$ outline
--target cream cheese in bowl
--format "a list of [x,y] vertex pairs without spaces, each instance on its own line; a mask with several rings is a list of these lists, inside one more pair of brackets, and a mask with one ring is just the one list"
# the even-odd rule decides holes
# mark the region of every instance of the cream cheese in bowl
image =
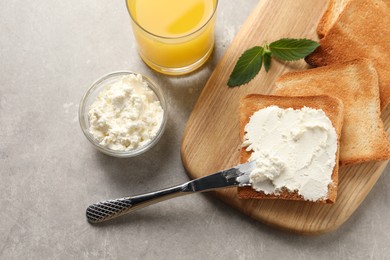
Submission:
[[82,129],[87,138],[101,151],[107,154],[118,157],[129,157],[137,155],[147,150],[156,143],[161,136],[165,126],[167,117],[165,100],[160,89],[156,84],[146,77],[142,75],[129,72],[116,72],[106,76],[94,83],[85,95],[81,103],[79,116]]

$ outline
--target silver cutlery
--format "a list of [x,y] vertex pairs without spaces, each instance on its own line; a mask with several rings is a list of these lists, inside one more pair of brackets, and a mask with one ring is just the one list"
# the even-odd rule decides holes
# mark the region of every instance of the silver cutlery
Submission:
[[249,186],[249,173],[255,168],[255,163],[254,161],[241,164],[236,166],[207,176],[192,180],[183,184],[160,190],[148,193],[127,197],[99,202],[91,205],[87,208],[86,213],[87,218],[90,223],[97,223],[106,221],[120,216],[141,208],[166,200],[177,197],[191,194],[238,186]]

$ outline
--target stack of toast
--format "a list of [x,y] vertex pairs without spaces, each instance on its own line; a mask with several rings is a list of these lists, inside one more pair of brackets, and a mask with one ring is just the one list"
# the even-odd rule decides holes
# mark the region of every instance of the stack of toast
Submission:
[[320,47],[305,59],[312,67],[319,67],[361,58],[366,58],[372,61],[378,73],[381,104],[382,111],[387,106],[390,101],[390,8],[383,0],[350,0],[340,14],[333,25],[319,42]]
[[380,117],[380,103],[378,81],[378,77],[376,71],[372,62],[368,60],[355,60],[351,61],[327,66],[304,71],[292,72],[282,75],[276,82],[275,95],[295,96],[318,95],[329,95],[341,99],[344,105],[344,122],[341,136],[340,165],[347,165],[371,161],[385,160],[390,157],[390,146],[385,132],[383,123]]
[[[384,1],[376,0],[331,0],[317,29],[320,39],[320,47],[313,53],[306,58],[307,62],[317,68],[302,71],[286,73],[277,80],[273,96],[255,95],[250,95],[241,99],[240,116],[240,135],[243,140],[245,126],[254,112],[268,106],[275,105],[284,108],[290,107],[295,108],[305,106],[323,110],[327,114],[340,137],[339,144],[339,162],[341,166],[367,162],[385,160],[390,158],[390,145],[380,115],[381,111],[390,103],[390,8]],[[288,191],[278,194],[265,194],[254,190],[249,187],[243,187],[238,189],[239,198],[304,200],[297,192]],[[333,184],[329,186],[328,198],[319,202],[333,203],[336,199],[337,189],[337,177],[338,165],[337,162],[332,175]],[[245,163],[249,158],[251,153],[242,148],[240,161]]]

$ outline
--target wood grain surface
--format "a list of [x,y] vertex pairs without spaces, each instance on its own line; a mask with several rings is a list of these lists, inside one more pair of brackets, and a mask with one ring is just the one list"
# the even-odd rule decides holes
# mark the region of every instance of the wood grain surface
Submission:
[[[239,152],[240,146],[238,108],[240,98],[250,93],[268,94],[272,92],[276,78],[288,71],[307,69],[305,62],[284,63],[273,60],[270,71],[266,74],[263,69],[252,82],[244,86],[229,89],[226,83],[235,63],[243,51],[256,45],[262,45],[264,41],[270,42],[285,37],[318,39],[315,30],[327,3],[326,0],[262,0],[255,9],[240,30],[222,58],[206,84],[193,110],[187,123],[182,142],[181,153],[184,166],[191,178],[198,178],[212,173],[219,170],[231,167],[239,163]],[[344,223],[358,207],[373,187],[387,165],[387,161],[368,163],[341,168],[339,174],[339,185],[337,202],[332,205],[328,205],[297,201],[267,200],[241,200],[237,198],[237,188],[226,189],[212,192],[221,200],[249,216],[266,224],[279,228],[303,234],[320,234],[334,230]],[[386,109],[382,115],[387,130],[390,123],[390,109]]]

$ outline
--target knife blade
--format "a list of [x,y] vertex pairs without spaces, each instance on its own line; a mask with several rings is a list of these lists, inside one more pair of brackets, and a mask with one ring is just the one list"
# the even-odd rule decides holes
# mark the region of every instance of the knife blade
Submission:
[[193,180],[187,183],[192,192],[203,192],[211,190],[215,190],[221,188],[225,188],[242,185],[243,186],[249,184],[249,173],[253,170],[255,166],[255,162],[251,161],[243,164],[241,164],[229,169],[223,170],[219,172],[203,177]]

